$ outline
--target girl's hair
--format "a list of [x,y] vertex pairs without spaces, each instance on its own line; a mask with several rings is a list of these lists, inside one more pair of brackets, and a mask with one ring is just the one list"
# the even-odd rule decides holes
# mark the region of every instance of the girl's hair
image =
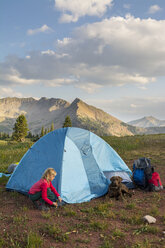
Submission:
[[52,175],[56,176],[57,173],[56,172],[53,168],[49,168],[45,170],[42,176],[42,179],[47,179],[45,180],[49,181],[49,177]]

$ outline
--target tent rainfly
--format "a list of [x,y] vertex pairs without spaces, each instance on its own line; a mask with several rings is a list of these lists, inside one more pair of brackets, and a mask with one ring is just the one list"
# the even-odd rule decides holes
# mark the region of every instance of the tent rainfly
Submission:
[[52,183],[59,193],[64,201],[68,203],[79,203],[88,201],[94,198],[102,196],[107,192],[111,177],[115,175],[123,177],[123,181],[131,182],[130,176],[132,172],[131,171],[113,148],[102,139],[90,131],[73,127],[66,128],[62,128],[51,132],[39,139],[26,153],[21,160],[19,164],[15,169],[6,186],[7,190],[14,190],[22,193],[27,194],[31,186],[40,179],[45,170],[50,167],[56,169],[57,175]]

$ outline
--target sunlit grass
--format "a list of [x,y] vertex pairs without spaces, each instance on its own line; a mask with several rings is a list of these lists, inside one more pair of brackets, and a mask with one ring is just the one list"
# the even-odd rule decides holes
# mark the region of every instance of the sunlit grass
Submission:
[[7,171],[8,166],[12,163],[16,163],[19,162],[28,149],[31,147],[32,143],[25,143],[7,142],[1,141],[0,144],[0,172],[2,172],[6,173]]

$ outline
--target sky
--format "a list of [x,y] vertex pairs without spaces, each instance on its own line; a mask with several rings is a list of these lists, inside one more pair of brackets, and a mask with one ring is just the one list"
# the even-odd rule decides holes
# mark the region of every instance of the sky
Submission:
[[165,120],[165,0],[159,0],[38,0],[0,0],[0,98],[9,97],[32,97],[38,99],[42,97],[63,99],[71,103],[76,97],[87,103],[101,109],[119,119],[125,122],[153,115],[156,119]]

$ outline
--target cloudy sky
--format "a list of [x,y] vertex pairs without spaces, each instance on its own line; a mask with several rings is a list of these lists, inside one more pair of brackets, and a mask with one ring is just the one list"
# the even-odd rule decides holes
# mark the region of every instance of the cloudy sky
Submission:
[[61,98],[71,102],[77,97],[89,104],[95,106],[124,121],[128,121],[151,115],[161,120],[165,120],[165,0],[159,0],[39,0],[0,0],[0,94],[0,98],[9,97],[32,97],[37,98],[46,97]]

